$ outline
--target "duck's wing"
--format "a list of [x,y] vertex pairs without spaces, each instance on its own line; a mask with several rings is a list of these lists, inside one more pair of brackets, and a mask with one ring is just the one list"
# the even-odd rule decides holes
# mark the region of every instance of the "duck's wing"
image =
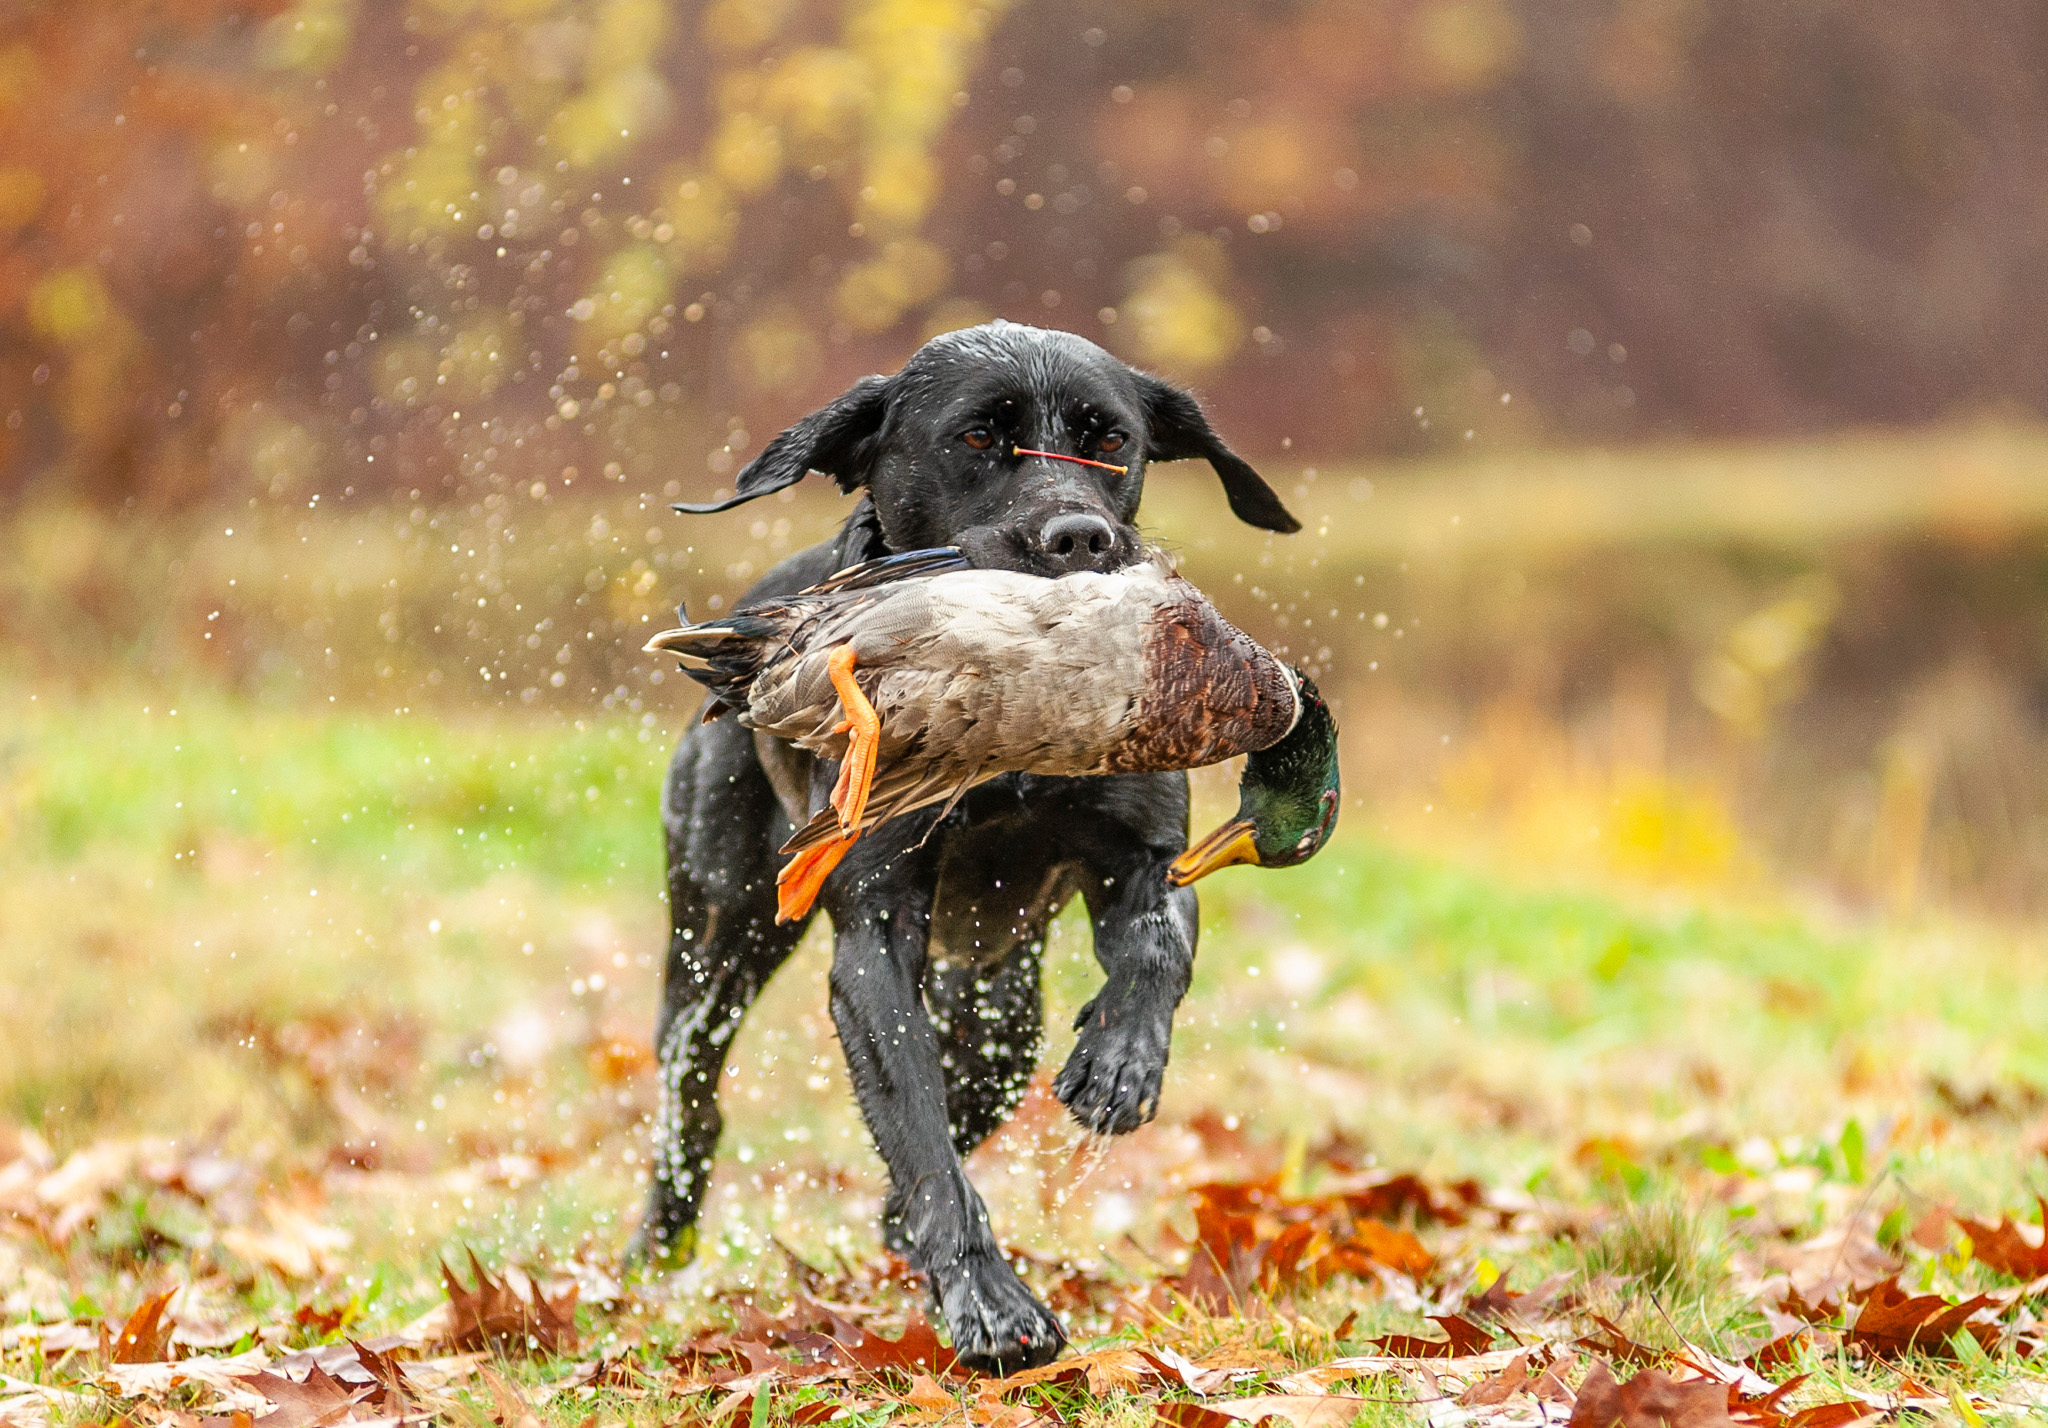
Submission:
[[[782,660],[800,659],[808,648],[834,643],[833,635],[862,626],[862,617],[894,590],[924,577],[965,567],[967,558],[954,548],[934,548],[883,557],[850,567],[796,594],[743,606],[725,618],[684,625],[655,635],[643,648],[648,652],[675,654],[684,672],[711,690],[722,703],[748,711],[748,722],[756,724],[754,690],[762,674]],[[884,633],[900,629],[911,608],[905,605],[871,627]]]
[[956,547],[937,547],[880,557],[845,568],[800,593],[802,597],[866,589],[889,583],[968,568],[968,558]]
[[[896,817],[943,802],[948,808],[974,786],[998,775],[1001,770],[963,770],[949,762],[938,763],[919,761],[895,763],[878,772],[860,827],[867,831]],[[813,816],[780,850],[783,854],[794,854],[842,835],[838,812],[829,806]]]

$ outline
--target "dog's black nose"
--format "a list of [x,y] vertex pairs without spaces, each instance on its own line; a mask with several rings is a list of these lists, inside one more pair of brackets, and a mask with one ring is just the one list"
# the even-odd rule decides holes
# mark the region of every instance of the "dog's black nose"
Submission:
[[1051,517],[1042,528],[1039,535],[1040,550],[1052,563],[1068,571],[1103,569],[1113,557],[1117,542],[1114,527],[1101,516],[1083,512],[1068,512]]

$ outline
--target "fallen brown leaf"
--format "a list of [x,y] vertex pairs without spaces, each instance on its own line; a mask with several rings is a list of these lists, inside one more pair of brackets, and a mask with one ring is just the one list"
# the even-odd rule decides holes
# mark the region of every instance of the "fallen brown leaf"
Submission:
[[525,1294],[514,1287],[510,1279],[493,1279],[472,1250],[468,1255],[477,1283],[474,1290],[464,1286],[443,1260],[441,1267],[454,1323],[447,1344],[458,1351],[496,1350],[522,1352],[543,1351],[552,1353],[572,1351],[576,1343],[575,1310],[579,1291],[574,1284],[553,1299],[529,1280]]
[[1389,1335],[1369,1341],[1386,1357],[1405,1358],[1439,1358],[1464,1357],[1484,1352],[1492,1340],[1491,1332],[1461,1316],[1427,1316],[1444,1329],[1448,1337],[1440,1341],[1402,1334]]
[[1501,1403],[1523,1388],[1529,1379],[1529,1356],[1525,1353],[1518,1356],[1504,1369],[1498,1373],[1479,1379],[1458,1396],[1457,1402],[1462,1406],[1489,1406]]
[[1372,1401],[1363,1398],[1336,1396],[1268,1395],[1212,1403],[1207,1407],[1232,1422],[1256,1422],[1276,1417],[1294,1428],[1347,1428]]
[[1579,1389],[1569,1424],[1571,1428],[1739,1428],[1728,1412],[1728,1386],[1707,1378],[1679,1382],[1658,1369],[1645,1369],[1625,1383],[1617,1383],[1605,1361],[1596,1359]]
[[368,1397],[372,1390],[368,1387],[352,1388],[315,1366],[304,1380],[295,1380],[267,1371],[249,1377],[243,1381],[275,1407],[257,1420],[268,1428],[311,1428],[345,1421],[353,1416],[356,1405]]
[[1671,1360],[1675,1355],[1669,1351],[1652,1348],[1630,1339],[1618,1326],[1605,1317],[1596,1314],[1590,1316],[1601,1332],[1579,1338],[1577,1345],[1599,1356],[1617,1362],[1636,1365],[1653,1365]]
[[1743,1360],[1744,1365],[1759,1374],[1768,1373],[1785,1367],[1796,1361],[1802,1349],[1811,1340],[1811,1335],[1802,1329],[1771,1340]]
[[1970,1332],[1987,1350],[1997,1344],[1999,1333],[1994,1325],[1965,1323],[1971,1315],[1995,1302],[1989,1295],[1979,1295],[1955,1305],[1938,1295],[1910,1295],[1899,1287],[1895,1275],[1874,1286],[1863,1298],[1855,1323],[1848,1329],[1847,1341],[1879,1357],[1894,1358],[1910,1352],[1938,1358],[1953,1357],[1950,1336],[1959,1330]]
[[1235,1428],[1240,1420],[1210,1407],[1190,1402],[1175,1402],[1158,1405],[1155,1410],[1155,1423],[1166,1425],[1170,1428]]
[[[2037,1245],[2029,1240],[2018,1222],[2006,1217],[1995,1226],[1958,1216],[1954,1222],[1970,1237],[1974,1257],[1992,1269],[2022,1281],[2031,1281],[2048,1275],[2048,1233],[2044,1233],[2044,1243]],[[2038,1199],[2044,1226],[2048,1226],[2048,1198]]]
[[169,1342],[176,1323],[165,1310],[177,1291],[169,1290],[147,1299],[128,1318],[121,1329],[106,1343],[106,1361],[111,1364],[123,1364],[161,1362],[169,1358]]

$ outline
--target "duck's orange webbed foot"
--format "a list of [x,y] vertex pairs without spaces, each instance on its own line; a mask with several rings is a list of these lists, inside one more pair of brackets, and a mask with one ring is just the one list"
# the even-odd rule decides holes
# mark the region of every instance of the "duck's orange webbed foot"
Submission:
[[825,880],[860,836],[858,832],[812,846],[794,855],[777,877],[778,901],[777,924],[789,923],[803,916],[810,910]]
[[858,831],[872,787],[877,760],[881,725],[877,711],[862,692],[854,676],[855,654],[850,644],[835,648],[828,659],[828,670],[846,716],[838,731],[850,731],[849,746],[830,802],[839,815],[842,831],[850,834]]

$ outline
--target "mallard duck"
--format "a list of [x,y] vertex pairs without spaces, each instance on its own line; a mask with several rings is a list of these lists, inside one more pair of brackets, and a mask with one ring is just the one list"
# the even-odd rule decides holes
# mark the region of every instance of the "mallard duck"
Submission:
[[1056,579],[969,567],[961,552],[948,548],[889,556],[850,568],[803,592],[656,635],[644,648],[676,655],[689,675],[712,691],[707,720],[735,710],[742,723],[842,763],[831,801],[782,850],[794,856],[778,878],[779,918],[787,922],[807,912],[826,876],[862,833],[886,820],[939,802],[950,806],[977,783],[1012,771],[1072,776],[1195,768],[1247,753],[1238,814],[1174,861],[1167,877],[1181,886],[1235,862],[1285,867],[1310,858],[1333,830],[1340,802],[1335,723],[1313,683],[1233,627],[1158,555],[1112,573],[1081,572]]

